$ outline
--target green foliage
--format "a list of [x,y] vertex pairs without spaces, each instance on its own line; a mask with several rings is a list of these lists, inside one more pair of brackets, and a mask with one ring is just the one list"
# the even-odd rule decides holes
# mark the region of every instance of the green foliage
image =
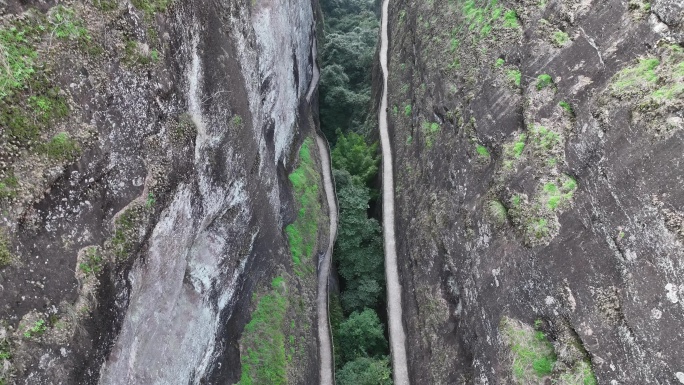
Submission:
[[391,385],[392,383],[390,363],[388,357],[378,358],[359,357],[353,361],[346,363],[342,369],[336,371],[336,385]]
[[47,329],[46,325],[45,320],[40,319],[40,320],[35,321],[32,327],[28,328],[23,334],[24,338],[29,338],[37,336],[44,334]]
[[404,115],[408,117],[411,116],[412,110],[412,106],[409,104],[405,106],[404,111]]
[[85,261],[79,264],[79,269],[87,275],[96,274],[102,270],[103,260],[96,247],[91,247],[87,249],[85,257]]
[[136,216],[133,209],[128,209],[116,218],[114,233],[111,243],[115,254],[119,259],[127,258],[134,245],[133,241],[131,239],[132,234],[135,227],[136,220]]
[[569,40],[569,35],[566,33],[562,31],[556,31],[552,36],[553,41],[556,46],[561,47],[565,45]]
[[536,332],[531,328],[511,319],[503,318],[501,326],[501,331],[510,349],[512,358],[512,370],[515,381],[520,384],[524,384],[537,383],[539,378],[547,375],[551,373],[556,361],[556,356],[552,345],[547,339],[543,332],[539,331]]
[[499,68],[503,66],[505,64],[505,60],[502,58],[498,58],[495,63],[494,66],[495,68]]
[[503,26],[506,28],[520,28],[520,24],[519,24],[517,12],[514,10],[509,10],[505,12],[504,17],[504,21]]
[[361,310],[366,307],[374,307],[380,302],[384,288],[384,260],[382,247],[381,228],[378,222],[367,214],[370,191],[368,187],[353,183],[353,177],[346,171],[335,170],[334,174],[337,187],[339,210],[338,238],[335,244],[334,257],[338,267],[338,271],[344,280],[344,290],[341,295],[343,308],[349,313],[355,310]]
[[521,157],[524,150],[527,138],[527,134],[521,133],[523,134],[519,134],[515,141],[504,146],[504,152],[505,158],[509,160],[517,159]]
[[478,154],[480,157],[489,159],[490,158],[490,154],[488,150],[485,146],[481,145],[477,145],[476,150]]
[[498,200],[492,200],[488,202],[487,208],[489,216],[494,220],[496,224],[502,224],[506,222],[507,215],[508,215],[506,207]]
[[146,197],[145,207],[149,209],[149,208],[153,207],[156,202],[156,200],[154,194],[151,192],[149,192],[147,198]]
[[117,9],[118,5],[116,0],[93,0],[93,2],[94,6],[100,10],[105,12],[110,11]]
[[544,218],[533,217],[529,219],[526,225],[525,230],[525,234],[528,239],[535,239],[540,240],[548,236],[550,231],[549,227],[548,220]]
[[59,160],[73,160],[80,152],[80,148],[77,141],[73,140],[67,133],[62,132],[55,135],[48,143],[44,144],[40,147],[40,151],[46,154],[51,158]]
[[598,383],[588,360],[582,360],[577,363],[572,369],[563,373],[559,377],[559,383],[565,385],[597,385]]
[[541,90],[553,84],[553,81],[550,75],[546,74],[542,74],[538,76],[536,86],[537,90]]
[[13,256],[10,250],[11,245],[9,240],[5,233],[0,228],[0,268],[10,265],[13,259]]
[[519,87],[521,83],[521,73],[518,69],[515,69],[511,70],[507,70],[506,74],[509,80],[512,81],[515,85]]
[[76,41],[80,40],[85,42],[90,41],[91,38],[82,20],[81,20],[75,15],[75,11],[71,8],[58,5],[49,10],[48,17],[48,21],[51,25],[50,30],[51,34],[61,39]]
[[660,65],[660,61],[655,58],[649,58],[647,59],[640,59],[637,65],[623,69],[613,78],[613,90],[619,92],[632,91],[641,87],[655,84],[658,80],[658,76],[655,72],[656,68]]
[[560,101],[559,104],[559,106],[569,113],[572,116],[574,116],[574,110],[570,104],[568,102],[564,101]]
[[[302,145],[299,154],[300,165],[290,174],[289,178],[294,187],[294,191],[299,207],[298,214],[295,222],[287,226],[285,230],[288,238],[294,264],[298,266],[303,262],[310,261],[313,255],[318,229],[318,219],[322,216],[319,197],[318,175],[310,153],[313,141],[308,137]],[[310,266],[302,270],[298,267],[298,275],[305,271],[312,271]]]
[[34,66],[37,57],[37,53],[34,48],[33,40],[37,31],[27,26],[12,26],[8,28],[0,28],[0,100],[4,99],[16,90],[22,88],[35,72]]
[[360,312],[352,312],[348,319],[342,322],[339,327],[337,345],[339,345],[340,358],[343,363],[350,362],[361,357],[379,357],[386,354],[388,347],[384,334],[384,328],[374,310],[367,308]]
[[12,199],[16,198],[16,190],[19,186],[18,180],[14,175],[10,173],[9,175],[2,179],[0,179],[0,199]]
[[241,343],[246,348],[247,354],[241,354],[242,373],[238,385],[283,385],[287,383],[285,344],[285,335],[283,331],[285,327],[285,320],[288,304],[284,282],[281,277],[277,277],[272,280],[270,293],[261,297],[252,315],[250,322],[245,326],[242,336]]
[[338,128],[345,132],[352,130],[359,132],[369,119],[375,121],[371,113],[370,78],[376,47],[379,22],[374,12],[373,2],[364,1],[351,1],[341,2],[328,0],[321,3],[325,16],[325,38],[321,48],[322,67],[320,85],[320,112],[321,128],[333,146],[336,141],[335,133]]
[[560,135],[553,131],[543,126],[536,125],[531,128],[530,133],[530,139],[532,143],[539,152],[544,152],[552,150],[561,143],[561,139]]
[[425,121],[422,125],[422,132],[425,137],[426,145],[429,149],[434,145],[436,138],[439,133],[441,129],[440,125],[438,123]]
[[141,10],[145,12],[146,16],[150,17],[159,12],[164,12],[168,7],[171,4],[172,0],[132,0],[131,2],[136,8]]
[[377,149],[377,143],[368,145],[364,137],[361,135],[351,132],[345,135],[338,131],[337,134],[337,142],[331,154],[333,168],[340,170],[345,170],[350,173],[353,179],[354,183],[361,185],[370,185],[377,174],[380,160]]

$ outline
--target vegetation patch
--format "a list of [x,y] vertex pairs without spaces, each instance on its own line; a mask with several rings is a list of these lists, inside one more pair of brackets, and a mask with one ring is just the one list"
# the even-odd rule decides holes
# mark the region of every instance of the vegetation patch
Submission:
[[511,69],[513,70],[508,70],[506,73],[507,78],[517,87],[519,87],[521,83],[521,73],[520,71],[516,69]]
[[299,209],[295,222],[287,226],[285,230],[288,237],[293,260],[299,275],[305,271],[313,272],[313,267],[310,263],[304,271],[301,266],[302,262],[311,261],[317,239],[318,219],[323,216],[319,200],[319,177],[310,153],[313,141],[308,137],[302,145],[299,154],[299,166],[290,174],[289,178],[293,186]]
[[499,68],[503,66],[505,64],[505,60],[502,58],[498,58],[495,62],[494,66],[495,68]]
[[10,174],[0,180],[0,199],[12,199],[16,198],[17,193],[16,191],[19,186],[18,180],[12,173],[8,173]]
[[4,231],[0,230],[0,268],[10,265],[13,259],[13,256],[10,250],[11,245],[9,240],[7,236]]
[[537,90],[541,90],[549,86],[553,85],[553,80],[550,75],[546,74],[542,74],[538,76],[536,86]]
[[498,225],[505,224],[508,214],[507,210],[503,203],[497,200],[492,200],[488,202],[487,207],[488,213],[490,217]]
[[569,41],[569,35],[566,33],[562,31],[557,31],[553,33],[552,38],[553,43],[558,47],[562,47],[566,45]]
[[85,256],[85,260],[79,264],[79,269],[87,276],[92,275],[96,275],[102,270],[103,266],[103,259],[97,248],[98,247],[91,247],[86,250]]
[[242,367],[241,378],[237,385],[281,385],[287,383],[285,343],[285,335],[284,331],[286,314],[288,308],[287,291],[283,277],[275,277],[271,283],[271,291],[259,299],[250,321],[245,327],[241,339],[241,344],[246,354],[241,354],[241,363]]
[[559,104],[560,107],[572,116],[574,117],[575,115],[574,109],[573,108],[568,102],[564,101],[560,101]]
[[536,330],[529,326],[512,319],[507,318],[503,318],[500,326],[500,330],[505,341],[510,350],[510,353],[513,378],[519,384],[544,384],[544,378],[552,373],[556,360],[556,356],[553,346],[542,331]]
[[30,338],[39,336],[43,334],[44,334],[47,329],[47,326],[45,320],[41,319],[40,319],[31,324],[33,325],[29,327],[24,331],[23,336],[26,338]]
[[77,157],[80,152],[80,148],[77,142],[68,135],[68,133],[62,132],[56,135],[47,143],[41,145],[39,151],[54,159],[63,160],[72,160]]
[[430,149],[434,144],[436,139],[441,129],[439,123],[425,121],[422,125],[422,131],[425,138],[426,146]]
[[617,73],[613,79],[612,86],[613,95],[620,95],[637,91],[643,88],[651,88],[658,80],[658,76],[656,73],[656,69],[660,64],[660,60],[656,58],[644,58],[639,60],[637,65],[626,68]]
[[172,0],[132,0],[131,3],[138,9],[144,11],[147,17],[150,17],[159,12],[164,12],[169,6],[172,2]]

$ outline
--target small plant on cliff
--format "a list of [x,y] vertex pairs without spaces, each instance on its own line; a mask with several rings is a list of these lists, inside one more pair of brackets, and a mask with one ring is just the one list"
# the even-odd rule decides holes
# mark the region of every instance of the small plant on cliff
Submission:
[[47,327],[45,321],[41,319],[36,321],[35,322],[32,327],[28,328],[23,334],[24,338],[29,338],[37,336],[44,334],[47,329]]
[[542,331],[534,329],[515,320],[504,318],[501,323],[501,331],[511,352],[512,368],[514,378],[517,383],[522,384],[538,383],[539,379],[552,373],[556,360],[556,355],[553,346]]
[[41,151],[51,158],[61,160],[71,160],[79,154],[80,150],[78,143],[74,140],[65,132],[61,132],[56,135],[47,143],[41,146]]
[[87,249],[85,257],[85,261],[79,264],[79,268],[84,274],[88,275],[95,274],[99,273],[102,269],[103,260],[96,247],[91,247]]
[[48,21],[51,25],[51,34],[61,39],[89,41],[91,38],[82,21],[78,19],[73,9],[59,5],[51,9],[48,14]]
[[0,199],[12,199],[16,197],[16,189],[18,188],[19,184],[17,179],[14,175],[10,173],[11,174],[0,180]]
[[515,85],[519,87],[521,83],[521,72],[518,70],[507,70],[506,74],[509,80],[513,82]]
[[570,104],[568,102],[564,101],[560,101],[558,105],[562,108],[572,116],[574,116],[575,115],[574,110]]
[[498,58],[495,63],[494,66],[495,68],[499,68],[503,66],[505,64],[505,60],[502,58]]
[[405,106],[404,111],[405,116],[411,116],[412,110],[412,106],[409,104]]
[[496,200],[489,201],[487,206],[488,210],[488,213],[492,219],[496,222],[496,224],[500,225],[506,222],[506,220],[508,213],[506,208],[500,201]]
[[504,16],[504,20],[503,27],[508,28],[519,28],[520,26],[517,13],[515,10],[509,10],[505,12]]
[[553,41],[556,46],[561,47],[567,44],[569,40],[569,35],[566,33],[562,31],[556,31],[552,36]]
[[553,84],[553,80],[551,76],[547,74],[542,74],[538,76],[536,86],[537,90],[541,90]]
[[614,77],[613,84],[613,88],[614,92],[618,92],[629,91],[644,86],[644,87],[655,84],[658,80],[658,76],[655,72],[656,68],[660,65],[660,61],[655,58],[649,58],[647,59],[640,59],[636,66],[626,68],[621,71]]
[[477,145],[476,150],[478,154],[478,156],[484,159],[488,159],[490,158],[490,154],[486,147],[482,145]]

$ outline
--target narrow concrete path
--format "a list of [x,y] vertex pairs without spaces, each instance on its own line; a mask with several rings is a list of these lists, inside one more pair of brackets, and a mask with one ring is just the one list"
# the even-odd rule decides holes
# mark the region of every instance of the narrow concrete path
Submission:
[[329,227],[329,242],[328,247],[323,258],[319,263],[318,287],[317,302],[318,326],[319,348],[320,372],[320,385],[334,385],[334,370],[332,350],[332,337],[330,329],[328,307],[328,286],[333,248],[337,233],[338,219],[338,211],[330,163],[329,148],[327,141],[319,135],[316,138],[321,160],[324,186],[328,207],[330,224]]
[[398,273],[395,237],[393,165],[391,148],[388,130],[387,115],[388,98],[387,94],[388,74],[388,10],[389,0],[383,0],[382,12],[380,60],[383,75],[383,91],[379,115],[379,127],[381,140],[382,158],[382,170],[383,228],[387,293],[388,318],[390,346],[393,370],[394,385],[409,385],[405,340],[405,332],[403,326],[401,291],[401,286]]

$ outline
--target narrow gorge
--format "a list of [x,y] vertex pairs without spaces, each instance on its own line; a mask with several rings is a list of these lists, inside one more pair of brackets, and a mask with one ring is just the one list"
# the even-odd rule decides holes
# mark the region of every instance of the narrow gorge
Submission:
[[382,385],[435,384],[684,385],[684,171],[684,1],[678,0],[291,0],[0,0],[0,385],[97,384]]

